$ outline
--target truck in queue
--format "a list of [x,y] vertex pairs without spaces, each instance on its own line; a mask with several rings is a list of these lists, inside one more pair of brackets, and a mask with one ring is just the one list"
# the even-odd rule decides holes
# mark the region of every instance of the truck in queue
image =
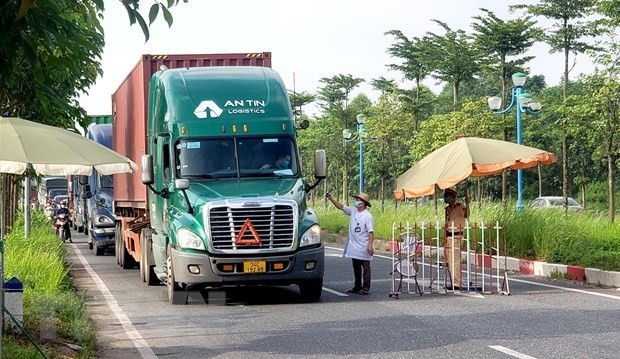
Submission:
[[[103,175],[94,169],[90,176],[79,176],[79,196],[74,207],[74,220],[78,229],[82,228],[87,237],[89,248],[93,250],[97,256],[103,255],[108,248],[112,248],[115,243],[114,235],[115,231],[115,217],[112,210],[113,198],[113,175]],[[92,123],[87,130],[86,137],[93,141],[109,148],[112,148],[112,124],[98,124]]]
[[317,301],[321,297],[324,269],[324,251],[317,214],[306,204],[306,194],[326,176],[326,159],[324,150],[316,150],[314,161],[314,184],[307,183],[302,176],[293,113],[285,85],[278,74],[271,68],[271,53],[245,54],[166,55],[162,56],[144,55],[113,95],[113,149],[143,165],[139,173],[114,175],[115,242],[117,263],[127,269],[139,267],[141,279],[149,285],[164,283],[167,287],[169,301],[173,304],[185,304],[190,291],[244,285],[297,285],[304,301]]

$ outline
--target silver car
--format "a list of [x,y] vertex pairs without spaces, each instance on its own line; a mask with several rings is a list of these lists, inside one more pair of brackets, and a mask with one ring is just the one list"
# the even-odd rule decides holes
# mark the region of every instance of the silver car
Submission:
[[[539,197],[534,200],[531,206],[534,208],[539,208],[543,209],[550,208],[556,208],[560,209],[564,208],[564,200],[562,196],[542,196],[544,197]],[[583,212],[583,208],[579,204],[579,203],[572,198],[568,197],[567,199],[568,205],[568,211]]]

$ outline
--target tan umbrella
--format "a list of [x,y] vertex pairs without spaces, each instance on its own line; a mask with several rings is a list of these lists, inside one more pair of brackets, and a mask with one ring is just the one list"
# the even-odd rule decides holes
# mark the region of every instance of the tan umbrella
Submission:
[[36,172],[43,175],[90,175],[93,169],[104,175],[108,175],[116,173],[125,173],[138,170],[137,165],[129,159],[106,147],[77,134],[67,130],[17,118],[0,117],[0,173],[22,174],[30,163]]
[[396,188],[393,193],[396,199],[402,200],[407,197],[418,197],[435,194],[435,185],[442,189],[453,186],[471,176],[478,177],[499,174],[506,168],[515,170],[535,167],[539,164],[550,165],[556,162],[555,154],[546,151],[505,141],[472,137],[462,137],[434,151],[397,178]]

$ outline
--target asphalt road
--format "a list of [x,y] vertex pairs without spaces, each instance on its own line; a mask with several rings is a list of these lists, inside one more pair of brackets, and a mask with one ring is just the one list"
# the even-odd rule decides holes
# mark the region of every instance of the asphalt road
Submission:
[[89,310],[97,332],[98,358],[289,358],[293,357],[418,358],[618,358],[620,354],[620,292],[614,288],[603,288],[561,281],[544,280],[516,274],[510,276],[510,295],[446,293],[422,295],[402,294],[397,299],[389,296],[392,286],[390,273],[392,264],[389,254],[376,255],[372,263],[373,279],[370,295],[344,294],[352,285],[352,268],[349,260],[341,258],[341,248],[328,245],[323,296],[318,303],[302,303],[297,287],[253,287],[204,292],[195,295],[187,306],[168,305],[165,286],[148,287],[140,281],[138,269],[124,270],[116,264],[113,250],[98,258],[88,247],[85,236],[75,233],[69,259],[72,263],[71,273],[79,290],[85,290]]

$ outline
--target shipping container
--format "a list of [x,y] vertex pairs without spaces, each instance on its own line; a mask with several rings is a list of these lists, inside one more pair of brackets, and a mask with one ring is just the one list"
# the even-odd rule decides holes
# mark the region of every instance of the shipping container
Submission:
[[[163,67],[170,69],[177,68],[224,66],[250,66],[271,67],[271,52],[261,52],[259,53],[199,54],[155,55],[143,55],[112,96],[113,136],[113,149],[117,152],[124,155],[139,164],[147,149],[148,94],[151,76]],[[114,175],[114,194],[115,208],[122,212],[135,215],[146,211],[147,188],[141,181],[141,172],[131,174],[120,174]]]

